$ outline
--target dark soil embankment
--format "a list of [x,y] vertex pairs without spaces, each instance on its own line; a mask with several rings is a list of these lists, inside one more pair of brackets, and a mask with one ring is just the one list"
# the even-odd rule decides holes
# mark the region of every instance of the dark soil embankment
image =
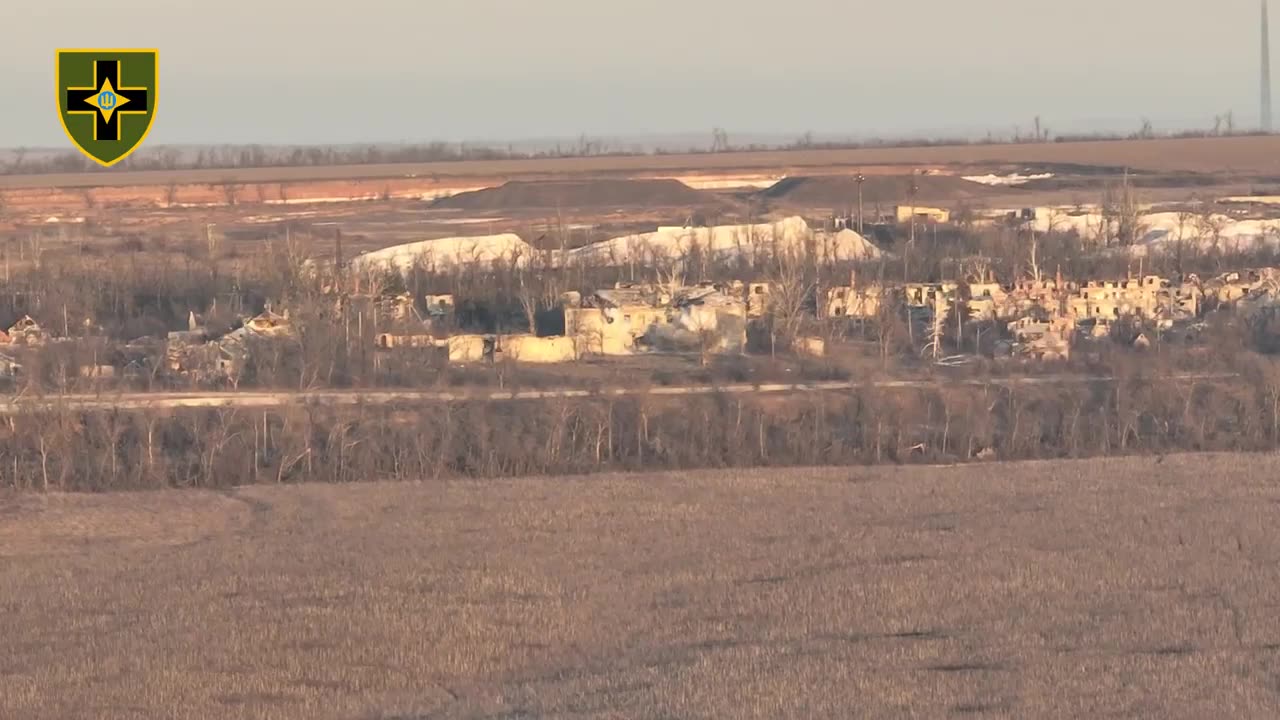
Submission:
[[[991,188],[959,177],[939,175],[894,175],[890,176],[867,176],[862,186],[863,204],[876,203],[891,205],[907,204],[912,201],[912,182],[916,184],[915,203],[948,203],[990,196],[993,192]],[[761,192],[760,196],[773,203],[797,207],[844,208],[857,203],[858,187],[855,175],[795,177],[782,180]]]
[[636,207],[710,207],[718,205],[721,201],[713,195],[692,188],[676,180],[666,179],[642,180],[608,179],[587,179],[567,181],[511,181],[497,187],[461,193],[437,201],[432,207],[473,211],[508,211],[514,209],[535,209],[562,208],[567,210]]

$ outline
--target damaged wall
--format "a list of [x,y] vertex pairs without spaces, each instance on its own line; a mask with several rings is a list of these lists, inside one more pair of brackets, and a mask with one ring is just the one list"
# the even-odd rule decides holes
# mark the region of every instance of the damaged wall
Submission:
[[577,350],[573,338],[565,336],[539,337],[531,335],[509,335],[498,338],[498,349],[503,359],[525,363],[562,363],[577,360]]

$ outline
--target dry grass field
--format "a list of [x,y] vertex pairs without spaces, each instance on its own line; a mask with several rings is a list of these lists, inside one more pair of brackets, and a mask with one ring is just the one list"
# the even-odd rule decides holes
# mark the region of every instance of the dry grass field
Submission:
[[424,718],[1278,717],[1280,709],[1280,457],[1207,455],[958,467],[777,470],[396,485],[260,487],[220,494],[202,491],[0,497],[0,718],[335,718],[369,720]]
[[160,171],[121,171],[38,175],[0,175],[0,188],[58,188],[124,186],[165,186],[171,183],[209,185],[232,179],[239,183],[307,182],[415,177],[450,177],[514,178],[530,176],[555,177],[616,174],[635,177],[658,173],[766,170],[811,175],[815,169],[864,169],[874,166],[969,166],[1058,164],[1120,168],[1151,172],[1187,172],[1280,175],[1280,135],[1245,137],[944,146],[934,147],[774,151],[480,161]]

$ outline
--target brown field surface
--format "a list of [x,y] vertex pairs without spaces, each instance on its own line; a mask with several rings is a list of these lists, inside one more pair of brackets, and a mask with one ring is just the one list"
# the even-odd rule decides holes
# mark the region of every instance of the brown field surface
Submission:
[[875,166],[968,166],[1062,164],[1117,168],[1128,167],[1136,171],[1262,174],[1280,174],[1280,135],[1274,136],[1025,144],[970,145],[934,147],[772,151],[484,161],[160,171],[114,171],[90,173],[0,176],[0,187],[83,187],[221,183],[231,178],[240,183],[358,180],[413,177],[426,178],[554,176],[581,174],[637,174],[761,170],[811,174],[814,169],[851,169]]
[[377,720],[421,718],[1277,717],[1280,702],[1280,457],[1204,455],[937,468],[832,468],[348,486],[258,487],[219,493],[192,490],[140,494],[3,496],[0,504],[0,718],[341,718]]
[[[1182,201],[1194,193],[1246,194],[1280,179],[1280,136],[1189,139],[834,150],[808,150],[486,161],[162,171],[118,171],[39,175],[0,175],[0,220],[38,222],[49,216],[75,214],[93,217],[118,211],[269,206],[286,213],[308,212],[293,206],[391,200],[430,200],[463,194],[456,202],[518,212],[539,194],[551,198],[572,183],[601,185],[591,192],[601,202],[607,182],[636,181],[652,184],[677,180],[697,189],[745,192],[766,187],[781,178],[810,181],[806,187],[787,185],[773,189],[787,197],[765,196],[788,207],[826,210],[846,206],[853,195],[851,176],[860,172],[872,178],[865,189],[868,201],[876,202],[877,186],[884,186],[883,201],[900,202],[903,175],[918,168],[943,175],[981,174],[1044,169],[1059,174],[1039,187],[992,189],[954,179],[960,186],[941,192],[923,192],[920,201],[945,202],[972,196],[988,204],[1017,207],[1040,202],[1097,202],[1103,183],[1127,167],[1142,175],[1133,181],[1143,189],[1143,201]],[[658,193],[659,198],[688,207],[706,204],[688,190]],[[621,205],[649,205],[653,192],[636,186],[621,194]],[[932,177],[925,182],[944,183],[951,178]],[[574,203],[557,202],[558,207],[573,210]]]

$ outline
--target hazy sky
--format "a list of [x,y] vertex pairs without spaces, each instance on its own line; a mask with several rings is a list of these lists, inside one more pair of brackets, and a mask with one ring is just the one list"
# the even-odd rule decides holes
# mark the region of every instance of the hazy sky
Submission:
[[449,140],[699,133],[719,125],[734,133],[911,134],[936,130],[1027,127],[1037,113],[1053,129],[1136,129],[1145,115],[1159,127],[1210,127],[1214,115],[1233,109],[1240,124],[1257,124],[1258,0],[667,0],[41,0],[0,3],[0,146],[67,144],[56,116],[53,85],[54,51],[60,47],[159,47],[161,74],[158,115],[148,144],[210,142],[292,143]]

